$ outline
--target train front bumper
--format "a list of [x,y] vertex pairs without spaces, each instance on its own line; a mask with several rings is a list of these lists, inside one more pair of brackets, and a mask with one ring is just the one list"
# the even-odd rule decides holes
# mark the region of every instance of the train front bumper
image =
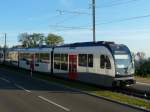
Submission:
[[135,84],[136,82],[135,78],[132,76],[130,77],[125,77],[115,78],[113,84],[115,86],[125,86]]

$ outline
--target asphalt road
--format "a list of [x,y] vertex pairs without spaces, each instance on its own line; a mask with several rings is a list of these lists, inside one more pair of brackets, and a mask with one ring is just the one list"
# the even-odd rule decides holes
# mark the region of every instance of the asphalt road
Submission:
[[141,111],[125,106],[94,97],[75,91],[56,84],[50,83],[36,79],[34,79],[30,77],[13,74],[11,72],[7,71],[0,70],[0,112],[141,112]]

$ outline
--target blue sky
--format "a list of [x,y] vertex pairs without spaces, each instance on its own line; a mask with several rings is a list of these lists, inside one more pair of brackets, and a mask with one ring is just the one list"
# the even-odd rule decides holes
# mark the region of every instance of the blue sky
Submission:
[[[66,43],[85,41],[92,41],[92,34],[91,27],[92,23],[91,10],[90,8],[92,0],[0,0],[0,32],[2,33],[4,32],[8,33],[7,44],[10,46],[18,44],[17,39],[18,34],[24,32],[37,32],[46,34],[50,32],[55,33],[64,37]],[[134,52],[140,51],[144,51],[150,57],[150,17],[133,20],[127,21],[118,22],[118,20],[121,20],[125,18],[140,16],[150,15],[150,0],[96,0],[96,23],[100,25],[96,25],[96,35],[98,41],[104,40],[109,41],[115,41],[116,43],[125,44]],[[87,29],[70,30],[59,27],[53,27],[50,25],[56,25],[60,26],[75,27],[85,26]],[[77,14],[65,13],[61,14],[55,10],[79,11],[87,13],[89,14]],[[2,34],[0,34],[0,44],[3,45],[4,38]],[[109,24],[100,24],[103,23],[111,21],[115,21]],[[117,5],[112,6],[114,4],[121,4]]]

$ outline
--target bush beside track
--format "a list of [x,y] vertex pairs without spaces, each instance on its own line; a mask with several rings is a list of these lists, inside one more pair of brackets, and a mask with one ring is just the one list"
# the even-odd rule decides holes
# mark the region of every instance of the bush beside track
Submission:
[[[74,81],[66,80],[54,77],[50,77],[50,75],[41,73],[35,73],[37,72],[33,73],[33,77],[36,78],[40,79],[45,80],[51,83],[55,83],[67,86],[68,87],[74,88],[76,89],[80,89],[82,91],[92,95],[108,98],[116,101],[131,105],[133,105],[144,108],[149,109],[150,109],[150,101],[148,100],[143,99],[131,96],[126,95],[121,93],[114,92],[106,89],[105,87],[105,89],[102,87],[98,87],[93,85],[89,85],[87,84]],[[29,71],[22,69],[14,69],[14,67],[7,66],[5,65],[0,65],[0,70],[8,71],[8,67],[9,67],[9,72],[20,75],[28,76],[30,75],[30,71]]]

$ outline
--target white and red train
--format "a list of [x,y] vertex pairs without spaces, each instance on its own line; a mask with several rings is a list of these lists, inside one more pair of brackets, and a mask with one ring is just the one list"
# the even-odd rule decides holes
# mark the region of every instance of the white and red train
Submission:
[[127,46],[121,44],[116,44],[113,42],[109,42],[101,41],[96,43],[90,42],[76,43],[53,47],[28,48],[24,49],[23,48],[19,49],[11,49],[7,51],[5,60],[7,64],[11,64],[11,65],[30,70],[32,68],[34,71],[47,73],[54,76],[62,77],[87,83],[99,85],[108,87],[124,85],[129,85],[135,83],[134,76],[135,67],[134,66],[134,62],[132,58],[131,53]]

